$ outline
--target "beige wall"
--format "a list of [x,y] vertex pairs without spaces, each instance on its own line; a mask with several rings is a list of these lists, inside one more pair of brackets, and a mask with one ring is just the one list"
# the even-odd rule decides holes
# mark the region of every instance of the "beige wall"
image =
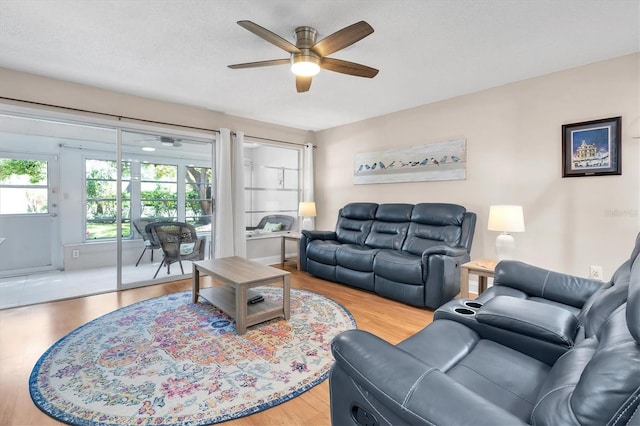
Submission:
[[[640,55],[635,54],[531,79],[323,131],[317,133],[315,194],[318,208],[317,229],[333,229],[338,209],[346,203],[354,201],[395,202],[448,202],[461,204],[479,215],[471,258],[493,257],[496,232],[486,230],[489,206],[493,204],[520,204],[524,206],[526,233],[515,234],[517,258],[537,265],[584,276],[588,275],[589,265],[603,265],[605,279],[629,255],[636,235],[640,229],[640,138]],[[353,159],[356,154],[461,138],[467,139],[467,180],[457,181],[361,185],[353,185]],[[622,115],[622,175],[573,178],[561,178],[561,126],[565,124]]]

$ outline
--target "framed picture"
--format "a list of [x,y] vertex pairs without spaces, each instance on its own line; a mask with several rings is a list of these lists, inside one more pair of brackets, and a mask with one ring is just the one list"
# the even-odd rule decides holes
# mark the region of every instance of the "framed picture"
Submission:
[[563,177],[573,177],[607,175],[621,175],[621,117],[610,118],[562,125],[562,139]]

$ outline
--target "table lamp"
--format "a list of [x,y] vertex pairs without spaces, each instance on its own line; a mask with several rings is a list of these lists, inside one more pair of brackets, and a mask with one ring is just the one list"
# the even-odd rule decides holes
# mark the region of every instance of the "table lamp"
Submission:
[[299,216],[303,217],[302,226],[302,230],[311,230],[313,226],[312,225],[311,217],[316,217],[316,207],[315,202],[299,202]]
[[492,205],[490,208],[488,223],[488,230],[493,231],[498,231],[502,232],[496,239],[496,248],[497,260],[502,260],[513,259],[515,245],[515,241],[509,232],[525,232],[525,227],[522,206],[510,205]]

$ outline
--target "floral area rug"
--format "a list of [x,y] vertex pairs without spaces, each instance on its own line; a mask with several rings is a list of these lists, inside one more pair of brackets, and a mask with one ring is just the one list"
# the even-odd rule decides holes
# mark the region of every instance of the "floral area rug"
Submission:
[[[131,305],[105,315],[75,330],[60,340],[42,355],[31,373],[29,384],[32,399],[42,411],[62,422],[79,425],[202,425],[216,423],[252,414],[292,399],[326,379],[333,361],[330,351],[331,339],[342,331],[356,327],[350,312],[329,298],[306,290],[291,289],[291,320],[277,319],[250,327],[244,336],[237,336],[234,320],[200,298],[199,304],[192,304],[190,291],[163,296]],[[266,298],[281,302],[282,288],[265,286],[255,289]]]

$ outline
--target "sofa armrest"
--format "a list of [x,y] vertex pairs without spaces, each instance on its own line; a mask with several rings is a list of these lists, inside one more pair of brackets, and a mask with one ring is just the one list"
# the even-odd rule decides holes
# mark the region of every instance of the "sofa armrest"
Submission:
[[572,346],[579,325],[577,317],[567,310],[559,307],[533,301],[504,296],[498,296],[486,302],[476,313],[476,320],[480,323],[507,330],[565,346]]
[[302,230],[299,245],[299,249],[298,256],[300,268],[301,271],[307,271],[307,253],[306,255],[307,245],[313,240],[337,240],[337,233],[333,231]]
[[[338,335],[332,343],[332,351],[336,361],[334,369],[345,373],[360,386],[408,424],[415,425],[451,424],[462,425],[477,425],[480,418],[482,423],[518,425],[524,423],[514,416],[451,379],[443,373],[416,358],[412,355],[365,331],[357,330],[349,330]],[[341,398],[357,398],[357,395],[335,395]],[[332,393],[345,390],[331,388]],[[332,413],[333,418],[341,417]]]
[[454,257],[468,255],[468,251],[464,247],[460,246],[455,246],[453,247],[445,245],[439,245],[437,246],[430,247],[422,252],[423,259],[429,256],[438,254],[443,255]]
[[302,230],[301,232],[309,241],[317,239],[324,240],[336,240],[337,236],[336,232],[332,231],[326,231],[306,230]]
[[566,304],[581,309],[588,298],[606,283],[601,281],[564,274],[541,268],[518,261],[505,260],[498,263],[495,270],[493,286],[505,286],[517,289],[531,296],[538,297]]
[[425,306],[430,308],[435,309],[455,297],[460,291],[460,265],[465,263],[470,260],[469,254],[465,248],[461,246],[455,246],[439,245],[425,249],[421,255],[422,269],[422,278],[425,285]]

